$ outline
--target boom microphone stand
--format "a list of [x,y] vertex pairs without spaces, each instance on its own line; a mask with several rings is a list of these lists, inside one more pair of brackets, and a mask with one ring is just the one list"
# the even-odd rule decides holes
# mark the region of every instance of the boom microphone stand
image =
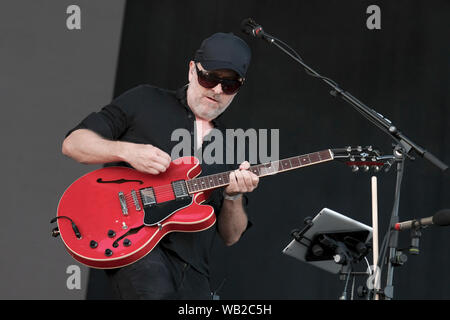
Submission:
[[[309,75],[319,78],[332,87],[330,94],[334,96],[339,96],[351,105],[366,118],[392,138],[408,153],[412,149],[422,157],[426,159],[443,171],[444,171],[449,167],[432,154],[414,142],[397,129],[390,120],[374,110],[370,108],[346,91],[338,86],[336,82],[326,77],[322,76],[306,64],[296,52],[286,44],[280,40],[264,32],[261,26],[251,19],[245,19],[241,24],[242,30],[243,32],[265,40],[277,47],[301,65]],[[292,53],[287,50],[283,46],[287,47]]]
[[[383,293],[385,298],[389,299],[393,299],[393,262],[397,254],[398,238],[398,234],[392,231],[395,225],[399,220],[399,207],[401,183],[403,175],[405,157],[414,160],[409,154],[412,149],[420,156],[424,158],[443,171],[447,170],[448,166],[428,151],[417,144],[405,135],[388,119],[379,113],[367,106],[352,95],[340,87],[335,81],[321,75],[305,63],[298,53],[282,41],[264,31],[261,25],[258,25],[252,18],[247,18],[242,21],[241,26],[241,30],[245,33],[252,36],[266,40],[268,43],[274,45],[302,66],[307,74],[320,79],[332,88],[330,94],[336,97],[340,97],[374,125],[387,134],[395,141],[395,145],[393,153],[396,159],[397,165],[397,172],[395,196],[390,224],[390,228],[387,234],[388,240],[389,255],[387,279],[385,289]],[[379,262],[382,265],[384,257],[380,257]]]

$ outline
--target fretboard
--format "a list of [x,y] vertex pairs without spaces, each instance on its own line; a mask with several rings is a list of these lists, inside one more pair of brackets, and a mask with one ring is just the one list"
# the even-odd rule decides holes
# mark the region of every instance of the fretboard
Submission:
[[[259,177],[262,177],[275,174],[286,171],[304,167],[328,161],[333,160],[333,154],[330,149],[325,150],[308,154],[262,164],[251,166],[248,170],[252,172]],[[229,185],[229,174],[233,171],[228,171],[221,173],[215,174],[196,178],[186,181],[187,187],[190,194],[217,188],[220,187]]]

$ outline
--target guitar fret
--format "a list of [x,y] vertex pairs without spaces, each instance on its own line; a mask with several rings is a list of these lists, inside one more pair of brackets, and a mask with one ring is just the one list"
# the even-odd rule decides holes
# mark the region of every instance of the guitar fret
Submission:
[[201,183],[202,189],[207,189],[205,188],[206,186],[206,182],[203,176],[201,179]]
[[295,158],[291,158],[290,161],[293,167],[299,167],[301,165],[300,162],[299,157],[293,157]]
[[220,184],[218,180],[217,174],[216,174],[212,176],[212,178],[214,182],[214,186],[219,186]]
[[267,164],[264,164],[260,166],[260,171],[262,176],[263,175],[268,174],[268,169],[267,165],[268,166]]
[[302,156],[299,158],[301,165],[306,165],[310,163],[310,160],[308,156]]
[[191,180],[187,180],[186,183],[188,190],[188,192],[192,190],[191,184],[192,186],[192,181]]
[[282,169],[285,170],[292,168],[290,161],[291,160],[284,160],[280,163],[282,163]]
[[222,183],[228,184],[229,182],[229,174],[227,173],[222,173],[221,176],[222,179]]
[[309,154],[308,156],[311,162],[311,163],[315,163],[320,161],[319,157],[318,157],[317,153],[311,153],[313,154]]
[[280,171],[280,166],[282,171],[281,161],[275,161],[271,163],[271,168],[274,170],[271,172],[276,173]]
[[321,156],[322,160],[327,160],[331,159],[331,156],[329,151],[327,150],[323,150],[325,151],[320,151],[319,154]]

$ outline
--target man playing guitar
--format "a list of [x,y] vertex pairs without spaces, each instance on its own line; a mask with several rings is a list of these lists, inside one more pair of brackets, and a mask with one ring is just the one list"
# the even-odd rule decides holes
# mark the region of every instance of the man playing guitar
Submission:
[[[243,83],[251,55],[249,47],[242,39],[230,33],[217,33],[203,41],[193,60],[189,62],[188,85],[174,92],[147,85],[138,86],[117,97],[100,111],[91,114],[67,134],[62,147],[62,153],[81,163],[90,164],[110,164],[130,166],[143,173],[158,175],[166,172],[173,160],[169,154],[174,146],[171,135],[174,130],[182,127],[199,139],[196,145],[203,149],[210,141],[205,139],[214,127],[221,131],[225,128],[217,119],[229,106]],[[211,299],[209,280],[209,256],[216,231],[228,246],[237,242],[250,224],[245,211],[245,193],[252,192],[258,185],[259,177],[248,170],[250,166],[247,161],[238,166],[223,163],[201,164],[202,174],[231,171],[227,187],[215,189],[205,203],[213,207],[217,218],[215,227],[197,232],[174,232],[167,235],[146,255],[130,265],[105,270],[117,296],[123,299]],[[196,152],[193,147],[191,156]]]

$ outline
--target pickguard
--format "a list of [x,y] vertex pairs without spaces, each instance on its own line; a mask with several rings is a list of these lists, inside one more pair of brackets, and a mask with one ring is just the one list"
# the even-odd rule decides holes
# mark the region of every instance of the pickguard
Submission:
[[144,206],[144,225],[149,226],[157,225],[169,217],[177,211],[192,204],[193,198],[189,196],[183,198],[165,202]]

